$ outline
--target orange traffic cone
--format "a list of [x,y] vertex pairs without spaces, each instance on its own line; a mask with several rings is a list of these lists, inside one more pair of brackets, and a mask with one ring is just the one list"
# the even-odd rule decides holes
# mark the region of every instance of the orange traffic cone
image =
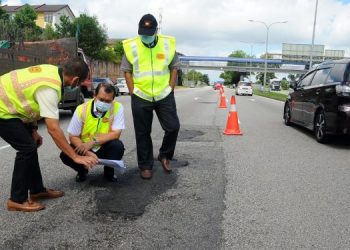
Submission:
[[219,108],[227,108],[226,103],[226,99],[223,88],[222,86],[220,89],[220,104]]
[[236,101],[235,96],[232,96],[231,99],[231,104],[227,122],[226,129],[224,130],[224,134],[229,135],[242,135],[241,131],[240,131],[238,119],[238,114],[236,108]]

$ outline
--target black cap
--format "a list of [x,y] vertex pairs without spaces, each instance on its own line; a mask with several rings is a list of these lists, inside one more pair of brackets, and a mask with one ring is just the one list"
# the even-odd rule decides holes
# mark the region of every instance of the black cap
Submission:
[[157,21],[154,16],[150,14],[146,14],[140,19],[139,24],[138,34],[140,35],[144,35],[151,36],[155,34],[157,29],[158,24]]

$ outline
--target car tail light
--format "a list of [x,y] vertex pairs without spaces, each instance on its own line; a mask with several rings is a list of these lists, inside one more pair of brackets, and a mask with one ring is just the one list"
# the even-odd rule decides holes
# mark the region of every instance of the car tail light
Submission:
[[350,86],[346,85],[337,85],[336,87],[336,91],[337,95],[342,96],[350,96]]

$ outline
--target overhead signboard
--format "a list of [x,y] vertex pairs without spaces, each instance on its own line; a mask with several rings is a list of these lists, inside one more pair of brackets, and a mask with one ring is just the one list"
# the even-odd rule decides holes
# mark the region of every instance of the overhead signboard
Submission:
[[315,62],[319,62],[323,61],[324,53],[324,45],[314,45],[313,49],[311,44],[297,44],[283,43],[282,46],[282,61],[286,61],[305,62],[310,61],[311,51],[313,51],[312,56],[313,54],[313,61]]

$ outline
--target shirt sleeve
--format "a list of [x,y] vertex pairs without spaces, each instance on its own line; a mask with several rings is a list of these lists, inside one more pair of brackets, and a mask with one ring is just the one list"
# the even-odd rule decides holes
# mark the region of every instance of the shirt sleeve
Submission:
[[124,116],[124,109],[122,105],[119,109],[119,110],[117,114],[114,119],[112,126],[112,129],[113,131],[118,130],[123,130],[125,129]]
[[175,69],[179,69],[180,67],[180,61],[177,53],[175,51],[175,53],[174,57],[169,66],[170,71],[171,70]]
[[77,111],[76,109],[71,120],[68,127],[67,132],[72,135],[75,136],[80,136],[82,131],[82,122],[78,115]]
[[35,97],[38,103],[40,111],[40,116],[44,118],[46,118],[59,119],[59,115],[58,102],[59,102],[58,98],[59,98],[56,90],[52,88],[46,87],[40,87],[35,93]]
[[132,71],[132,66],[131,64],[127,59],[126,55],[124,54],[121,61],[120,67],[121,71],[131,73]]

